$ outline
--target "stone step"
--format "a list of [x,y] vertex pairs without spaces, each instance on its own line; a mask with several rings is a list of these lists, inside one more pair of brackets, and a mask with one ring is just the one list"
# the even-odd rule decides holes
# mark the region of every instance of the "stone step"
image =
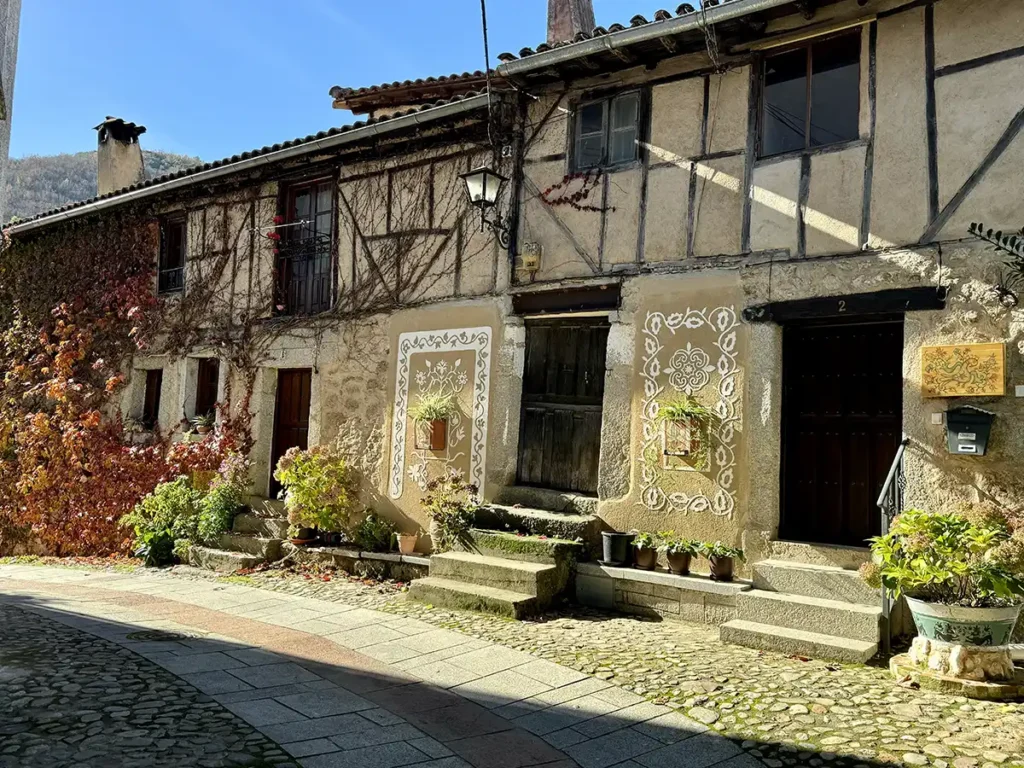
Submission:
[[880,604],[881,593],[867,585],[856,570],[849,570],[837,567],[800,563],[783,560],[768,559],[753,564],[753,584],[756,589],[857,604],[875,606]]
[[278,538],[261,537],[256,535],[233,533],[229,532],[221,534],[218,540],[218,547],[223,550],[258,556],[267,561],[275,561],[281,559],[281,548],[282,540]]
[[287,539],[289,524],[287,518],[269,517],[259,516],[250,512],[236,515],[232,527],[234,533],[254,535],[268,538]]
[[540,607],[547,606],[563,589],[564,585],[559,568],[554,565],[519,561],[465,552],[447,552],[431,556],[430,575],[438,578],[491,587],[536,597]]
[[828,635],[875,643],[879,641],[880,606],[865,606],[837,601],[754,589],[737,595],[737,619],[777,627],[799,630],[812,627]]
[[574,493],[528,486],[507,486],[499,492],[496,501],[500,506],[516,506],[552,512],[586,515],[596,515],[599,498]]
[[472,529],[471,534],[471,542],[459,547],[464,551],[468,551],[483,555],[527,562],[555,564],[556,563],[571,563],[581,558],[585,549],[582,544],[570,540],[532,535],[523,535],[503,531],[483,529]]
[[813,658],[851,663],[865,663],[877,653],[879,643],[834,636],[738,619],[722,624],[719,628],[721,641],[753,648],[789,654],[797,654]]
[[466,583],[437,577],[428,577],[411,582],[408,593],[410,598],[426,603],[446,608],[478,611],[518,619],[529,617],[538,612],[537,600],[534,596],[486,586]]
[[1024,662],[1024,643],[1020,644],[1012,644],[1009,646],[1011,657],[1015,662]]
[[599,518],[589,515],[554,512],[528,507],[491,504],[476,511],[474,523],[477,528],[521,533],[573,541],[578,539],[591,548],[599,547],[602,524]]
[[836,567],[844,569],[855,570],[871,559],[871,553],[867,546],[861,547],[786,541],[772,541],[770,547],[772,560],[790,561],[802,564],[810,564]]
[[192,546],[189,551],[189,565],[215,571],[219,573],[230,574],[245,569],[251,569],[264,562],[264,558],[254,555],[201,546]]

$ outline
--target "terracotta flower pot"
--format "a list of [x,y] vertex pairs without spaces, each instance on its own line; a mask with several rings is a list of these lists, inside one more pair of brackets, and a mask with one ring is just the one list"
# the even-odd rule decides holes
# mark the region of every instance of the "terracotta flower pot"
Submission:
[[710,569],[710,578],[716,581],[729,582],[733,580],[734,559],[731,557],[709,557]]
[[212,430],[211,426],[204,425],[196,427],[196,432],[202,435],[209,434]]
[[439,419],[430,421],[418,422],[415,426],[415,447],[419,450],[429,450],[433,452],[445,451],[447,444],[447,429],[448,423],[446,419]]
[[669,569],[672,573],[680,575],[689,575],[692,556],[689,552],[680,552],[674,553],[668,552],[666,556]]
[[401,533],[397,535],[398,541],[398,546],[400,554],[405,555],[411,555],[415,553],[415,550],[418,539],[418,534]]
[[643,547],[637,546],[635,549],[635,567],[639,569],[648,570],[654,570],[657,562],[657,549],[650,547]]

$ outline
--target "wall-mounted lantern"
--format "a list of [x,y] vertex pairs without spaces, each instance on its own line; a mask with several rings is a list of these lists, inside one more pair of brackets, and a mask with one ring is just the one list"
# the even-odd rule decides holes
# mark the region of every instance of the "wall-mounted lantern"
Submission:
[[948,451],[953,454],[978,456],[985,455],[993,421],[995,417],[994,413],[972,406],[962,406],[948,410],[946,414],[947,440]]
[[499,212],[495,210],[494,219],[487,219],[486,210],[496,208],[497,203],[501,189],[507,179],[487,166],[481,166],[460,176],[465,183],[469,202],[481,211],[481,231],[484,231],[485,225],[490,227],[497,237],[501,246],[507,248],[510,242],[510,233],[507,225],[503,220]]

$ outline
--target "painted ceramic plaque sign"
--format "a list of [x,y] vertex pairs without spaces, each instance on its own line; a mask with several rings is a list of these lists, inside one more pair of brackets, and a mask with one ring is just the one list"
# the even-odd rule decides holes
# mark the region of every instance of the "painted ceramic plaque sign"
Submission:
[[1005,394],[1005,348],[1003,343],[985,343],[922,347],[922,388],[924,397],[1000,396]]

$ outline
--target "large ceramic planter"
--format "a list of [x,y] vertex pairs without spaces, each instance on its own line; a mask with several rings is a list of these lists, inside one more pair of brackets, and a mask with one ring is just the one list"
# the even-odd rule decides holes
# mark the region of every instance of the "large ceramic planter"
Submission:
[[1002,608],[974,608],[932,603],[907,597],[908,602],[919,636],[929,639],[958,645],[975,646],[1004,646],[1008,644],[1020,613],[1021,606]]
[[630,549],[636,534],[610,531],[602,531],[603,557],[601,564],[611,566],[622,566],[628,564],[630,557]]

